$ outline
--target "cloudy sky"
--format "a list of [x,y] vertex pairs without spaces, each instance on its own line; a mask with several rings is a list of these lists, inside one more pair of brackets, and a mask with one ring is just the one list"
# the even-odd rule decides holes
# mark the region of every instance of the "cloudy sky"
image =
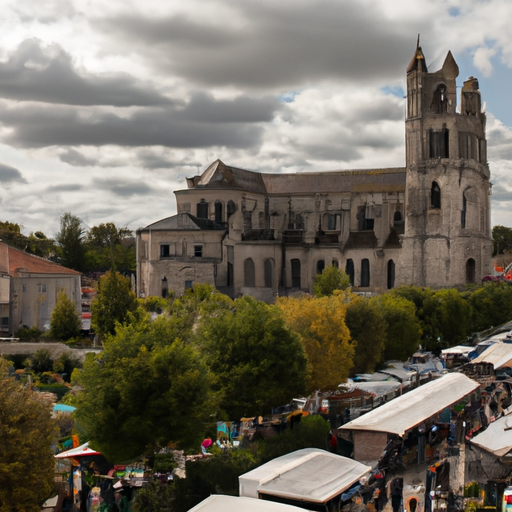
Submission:
[[79,216],[88,227],[109,221],[133,230],[175,213],[174,189],[185,188],[184,178],[200,173],[217,157],[230,165],[268,172],[294,172],[404,166],[405,70],[414,53],[418,33],[431,72],[440,68],[449,49],[460,66],[459,85],[470,75],[478,77],[488,116],[488,151],[493,181],[492,223],[512,226],[512,176],[507,163],[512,156],[512,40],[509,36],[512,7],[510,0],[203,0],[2,0],[0,15],[0,220],[20,223],[25,234],[39,230],[52,237],[59,229],[59,217],[66,212]]

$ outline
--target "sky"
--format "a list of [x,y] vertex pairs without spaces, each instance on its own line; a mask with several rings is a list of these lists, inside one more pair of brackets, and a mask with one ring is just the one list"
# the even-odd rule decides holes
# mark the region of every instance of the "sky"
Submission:
[[415,51],[418,33],[430,72],[440,69],[449,49],[460,67],[458,86],[469,76],[478,77],[487,115],[488,154],[492,184],[492,225],[512,226],[512,177],[508,166],[512,153],[512,38],[508,37],[512,10],[511,0],[257,0],[25,0],[1,0],[0,21],[0,220],[18,223],[25,235],[39,230],[52,238],[59,231],[60,216],[68,211],[82,219],[85,229],[108,222],[134,230],[176,213],[174,190],[186,188],[185,178],[201,173],[218,158],[228,165],[266,172],[296,172],[395,167],[405,166],[405,71]]

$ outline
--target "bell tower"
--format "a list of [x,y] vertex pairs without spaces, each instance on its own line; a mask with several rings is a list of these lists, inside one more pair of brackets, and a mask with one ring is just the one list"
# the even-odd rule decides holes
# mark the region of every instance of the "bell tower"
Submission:
[[490,175],[487,159],[485,128],[486,116],[482,111],[478,80],[470,76],[462,87],[460,105],[458,109],[456,81],[459,69],[451,53],[448,53],[441,69],[435,72],[429,72],[419,40],[414,55],[407,69],[406,160],[406,213],[399,281],[404,284],[418,284],[435,288],[464,285],[473,282],[479,282],[490,270],[492,248],[490,222]]

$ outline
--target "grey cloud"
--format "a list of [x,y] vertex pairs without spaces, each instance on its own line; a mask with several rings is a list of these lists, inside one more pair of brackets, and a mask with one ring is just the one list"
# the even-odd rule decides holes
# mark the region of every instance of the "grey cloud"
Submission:
[[76,184],[60,184],[62,185],[51,186],[46,189],[46,191],[51,193],[62,192],[74,192],[83,190],[86,188],[82,185]]
[[172,100],[162,95],[151,85],[140,81],[125,73],[107,74],[80,74],[75,70],[70,55],[57,45],[43,49],[37,39],[31,39],[24,41],[6,62],[0,62],[0,93],[3,97],[21,101],[36,101],[60,104],[83,105],[142,106],[171,104]]
[[[213,98],[203,95],[195,95],[185,109],[178,109],[173,107],[161,108],[141,108],[126,116],[90,109],[85,112],[75,108],[65,107],[18,106],[7,108],[3,111],[0,122],[14,131],[4,138],[11,144],[23,147],[43,147],[55,145],[68,146],[90,145],[101,146],[110,144],[125,146],[151,146],[158,145],[183,148],[213,146],[228,146],[232,148],[245,148],[257,146],[261,140],[263,128],[257,124],[264,120],[271,121],[274,112],[281,105],[266,98],[260,100],[238,99],[231,101],[221,101],[219,107]],[[223,109],[227,112],[226,117],[222,118]]]
[[63,162],[67,163],[73,166],[83,167],[88,166],[94,166],[97,164],[97,160],[87,158],[81,153],[77,151],[72,148],[69,148],[64,152],[59,155],[59,159]]
[[96,185],[103,190],[107,190],[116,195],[123,197],[142,196],[146,196],[154,193],[154,189],[143,182],[122,183],[112,180],[98,180]]
[[389,78],[395,79],[403,74],[405,65],[413,55],[417,31],[422,29],[424,34],[431,23],[427,19],[423,27],[402,24],[398,21],[380,23],[375,21],[386,16],[375,6],[371,17],[357,3],[322,1],[316,2],[278,2],[267,0],[258,2],[240,1],[232,6],[244,23],[201,22],[181,15],[158,19],[141,16],[124,16],[99,20],[104,29],[120,34],[126,44],[149,46],[154,53],[154,65],[169,69],[196,83],[214,85],[235,85],[249,87],[284,87],[336,78],[356,80],[377,77],[382,84]]
[[512,202],[512,191],[506,188],[500,184],[494,184],[492,191],[492,202]]
[[26,181],[19,170],[13,167],[0,163],[0,183],[11,183],[15,182],[22,183],[26,183]]

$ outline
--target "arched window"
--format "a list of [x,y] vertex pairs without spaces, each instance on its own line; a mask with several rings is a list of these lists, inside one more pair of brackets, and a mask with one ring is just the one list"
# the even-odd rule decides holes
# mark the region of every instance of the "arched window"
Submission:
[[476,281],[476,264],[474,259],[470,257],[467,261],[466,266],[466,283],[475,283]]
[[401,223],[403,219],[402,220],[402,215],[400,211],[396,211],[394,214],[393,220],[394,226],[395,227]]
[[435,91],[433,95],[432,103],[431,107],[431,111],[437,114],[442,114],[447,112],[447,107],[448,103],[447,96],[447,88],[445,84],[440,84]]
[[441,191],[439,186],[437,182],[433,181],[435,182],[432,182],[431,191],[431,208],[440,209],[441,207]]
[[394,288],[395,278],[395,265],[393,261],[394,260],[389,260],[387,266],[387,289],[391,289]]
[[244,286],[247,287],[255,287],[255,267],[254,262],[251,258],[247,258],[244,262]]
[[369,287],[370,285],[370,267],[369,260],[364,258],[361,262],[361,282],[360,286],[363,287]]
[[205,200],[204,198],[198,203],[197,204],[197,218],[207,219],[208,217],[208,204]]
[[354,264],[352,259],[349,259],[346,261],[345,272],[348,276],[350,281],[350,283],[353,287],[354,283]]
[[168,296],[168,282],[166,276],[164,276],[161,281],[162,288],[161,290],[161,294],[163,298],[167,298]]
[[215,202],[215,222],[219,223],[223,222],[223,205],[221,201],[217,200]]
[[236,212],[236,205],[231,199],[227,204],[227,218],[228,218],[233,214]]
[[264,283],[265,287],[270,288],[274,287],[273,286],[273,260],[269,258],[264,261]]
[[325,268],[325,260],[318,260],[317,263],[316,273],[319,274],[321,274]]
[[291,272],[292,288],[301,288],[301,263],[299,259],[292,259],[291,262]]
[[464,192],[462,197],[462,201],[461,220],[461,228],[464,229],[466,228],[467,207],[467,200],[465,192]]

